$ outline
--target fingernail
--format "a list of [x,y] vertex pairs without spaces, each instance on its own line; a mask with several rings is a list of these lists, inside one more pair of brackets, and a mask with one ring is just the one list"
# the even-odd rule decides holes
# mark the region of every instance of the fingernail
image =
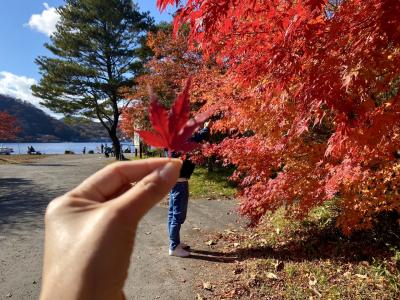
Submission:
[[165,181],[175,181],[179,173],[182,163],[181,161],[176,159],[173,159],[170,161],[160,170],[159,174],[161,178]]

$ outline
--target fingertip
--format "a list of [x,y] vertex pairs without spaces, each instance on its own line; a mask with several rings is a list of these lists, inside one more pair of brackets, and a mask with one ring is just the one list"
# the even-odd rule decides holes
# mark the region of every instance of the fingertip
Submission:
[[170,161],[175,164],[178,169],[179,167],[179,171],[180,170],[183,164],[183,161],[179,158],[171,158]]
[[179,159],[170,159],[159,171],[159,175],[162,180],[166,183],[170,185],[174,183],[175,183],[179,176],[180,171],[182,166],[182,161]]
[[[134,186],[124,194],[118,197],[114,203],[121,208],[129,217],[127,218],[136,223],[157,203],[162,200],[164,196],[168,193],[175,184],[179,176],[182,165],[182,161],[179,159],[165,159],[161,165],[152,172],[143,178]],[[149,159],[149,163],[152,164],[152,163]]]

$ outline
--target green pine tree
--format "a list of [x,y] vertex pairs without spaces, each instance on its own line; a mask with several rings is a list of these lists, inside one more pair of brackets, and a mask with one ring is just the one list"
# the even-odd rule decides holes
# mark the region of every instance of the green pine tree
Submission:
[[133,84],[133,78],[143,71],[143,64],[146,54],[142,47],[146,31],[152,28],[153,20],[148,13],[140,13],[137,5],[130,0],[66,0],[65,5],[57,9],[61,18],[51,39],[45,46],[54,55],[50,56],[41,56],[36,59],[42,78],[37,85],[32,86],[33,94],[42,99],[42,104],[55,112],[73,116],[82,116],[93,119],[97,118],[106,129],[113,143],[113,147],[118,160],[121,148],[117,133],[118,123],[121,110],[125,104],[119,92],[121,87]]

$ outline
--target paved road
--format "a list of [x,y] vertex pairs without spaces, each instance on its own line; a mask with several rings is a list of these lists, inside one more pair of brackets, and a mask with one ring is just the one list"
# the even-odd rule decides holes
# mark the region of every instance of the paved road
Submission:
[[[88,156],[54,156],[39,160],[32,164],[16,165],[0,165],[0,299],[37,299],[40,291],[43,248],[43,217],[45,208],[50,200],[75,186],[90,174],[101,168],[111,161],[96,155]],[[194,255],[186,260],[167,256],[166,222],[167,208],[165,203],[156,206],[142,221],[139,227],[132,261],[134,267],[130,272],[125,288],[128,299],[194,299],[193,287],[200,283],[196,281],[196,272],[219,259],[208,254],[204,241],[206,234],[215,230],[236,227],[236,216],[234,212],[234,201],[217,201],[195,200],[190,203],[187,221],[183,227],[182,238],[195,246]]]

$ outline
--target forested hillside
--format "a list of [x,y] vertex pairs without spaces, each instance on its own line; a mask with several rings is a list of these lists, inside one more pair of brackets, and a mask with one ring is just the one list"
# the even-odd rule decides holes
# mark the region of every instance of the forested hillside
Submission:
[[79,119],[70,118],[58,120],[48,115],[44,112],[31,104],[5,95],[0,95],[0,111],[5,111],[17,118],[19,126],[21,130],[18,134],[16,140],[22,142],[50,142],[73,141],[98,141],[106,138],[107,135],[101,125],[96,123]]

